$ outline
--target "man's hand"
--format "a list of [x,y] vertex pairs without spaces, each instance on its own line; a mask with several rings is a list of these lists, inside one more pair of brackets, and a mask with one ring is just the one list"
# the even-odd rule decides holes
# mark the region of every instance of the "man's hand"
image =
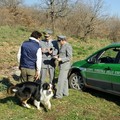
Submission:
[[58,61],[62,61],[62,59],[61,58],[57,58]]
[[47,49],[46,48],[42,48],[42,51],[43,53],[47,51]]
[[38,80],[40,77],[40,72],[36,71],[35,76],[35,80]]
[[53,53],[53,49],[51,48],[48,49],[49,54],[52,54]]
[[57,55],[53,57],[55,58],[53,59],[56,59],[58,61],[62,61],[62,59],[58,57],[58,55]]
[[58,59],[58,55],[56,55],[52,58],[57,59]]

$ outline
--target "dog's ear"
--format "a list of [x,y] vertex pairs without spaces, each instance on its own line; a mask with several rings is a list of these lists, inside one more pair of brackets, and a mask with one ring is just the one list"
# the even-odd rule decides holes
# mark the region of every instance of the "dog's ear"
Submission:
[[52,89],[55,90],[56,89],[56,85],[54,84],[52,84]]
[[44,83],[42,86],[43,90],[48,90],[50,87],[48,83]]

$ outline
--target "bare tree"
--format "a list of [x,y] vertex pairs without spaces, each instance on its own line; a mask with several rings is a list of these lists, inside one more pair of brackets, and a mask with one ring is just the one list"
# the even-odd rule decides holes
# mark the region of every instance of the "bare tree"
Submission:
[[14,14],[15,15],[16,15],[16,11],[18,6],[21,4],[22,4],[23,0],[0,0],[0,6],[2,7],[6,7],[9,11],[9,12]]
[[[43,3],[40,3],[43,5],[41,5],[43,9],[45,9],[47,12],[47,18],[49,19],[50,17],[53,33],[55,28],[55,23],[56,19],[63,17],[65,17],[70,11],[69,6],[70,0],[43,0]],[[44,6],[43,4],[44,2]]]
[[0,0],[0,6],[13,7],[15,7],[19,5],[24,1],[22,0]]
[[[37,17],[40,13],[40,11],[38,15],[38,11],[32,8],[27,8],[27,6],[23,7],[25,6],[22,6],[22,3],[25,1],[21,0],[0,0],[0,6],[1,4],[0,9],[1,10],[0,17],[0,25],[13,25],[11,26],[15,25],[13,26],[19,25],[27,27],[38,26],[41,22],[37,19]],[[36,25],[37,23],[38,25]]]
[[120,38],[120,20],[118,16],[115,16],[111,17],[107,23],[107,24],[106,28],[108,26],[109,33],[108,38],[114,41],[115,42],[119,40]]
[[85,1],[80,1],[76,6],[73,12],[73,16],[72,16],[75,22],[74,27],[76,27],[75,31],[74,31],[77,36],[81,36],[81,37],[84,41],[90,34],[94,32],[95,28],[95,26],[101,24],[101,22],[103,22],[103,19],[102,21],[100,20],[101,18],[104,19],[102,18],[106,19],[107,16],[105,15],[104,11],[103,7],[104,9],[104,4],[103,0],[83,0]]

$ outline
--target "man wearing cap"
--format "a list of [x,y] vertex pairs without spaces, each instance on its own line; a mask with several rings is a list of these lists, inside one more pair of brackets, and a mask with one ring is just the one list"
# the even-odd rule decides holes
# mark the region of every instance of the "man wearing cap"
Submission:
[[41,83],[42,85],[45,81],[47,74],[48,73],[49,75],[50,83],[53,83],[53,81],[55,73],[55,65],[56,67],[55,62],[54,55],[55,57],[58,53],[58,45],[56,40],[52,40],[52,36],[50,35],[52,35],[52,31],[48,30],[47,30],[43,33],[45,38],[45,39],[41,41],[40,40],[40,44],[42,49],[42,65],[41,72],[41,76],[40,81],[41,79]]
[[61,35],[59,36],[58,37],[58,41],[60,45],[59,56],[57,57],[56,55],[56,58],[59,62],[59,66],[60,72],[58,78],[57,90],[55,98],[57,99],[58,98],[62,98],[63,96],[67,96],[69,95],[68,86],[68,81],[67,77],[68,71],[71,65],[71,62],[70,64],[72,57],[72,48],[70,44],[66,41],[66,36]]

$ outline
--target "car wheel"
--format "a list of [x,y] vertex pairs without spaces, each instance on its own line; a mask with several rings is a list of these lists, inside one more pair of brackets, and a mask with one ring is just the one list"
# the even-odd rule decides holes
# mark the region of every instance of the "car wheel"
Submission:
[[75,73],[71,74],[71,76],[69,78],[69,84],[70,88],[78,90],[80,90],[84,91],[85,89],[85,85],[83,80],[82,75],[81,75],[77,73]]

